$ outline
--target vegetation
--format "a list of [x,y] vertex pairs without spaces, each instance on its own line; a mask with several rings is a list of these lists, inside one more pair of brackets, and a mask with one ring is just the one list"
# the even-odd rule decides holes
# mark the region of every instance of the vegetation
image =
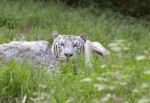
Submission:
[[72,6],[81,6],[83,7],[87,6],[93,8],[98,8],[96,9],[103,8],[109,8],[115,11],[121,12],[122,14],[129,15],[137,17],[148,15],[150,12],[150,5],[149,7],[150,1],[148,0],[88,0],[90,1],[84,0],[59,0],[57,1],[61,1],[65,2],[65,4]]
[[125,17],[118,13],[106,9],[100,11],[98,15],[95,15],[92,13],[90,8],[83,8],[79,7],[75,8],[71,8],[64,5],[60,1],[59,3],[49,2],[45,3],[38,1],[35,2],[31,1],[27,1],[13,2],[16,0],[8,1],[1,0],[0,7],[0,43],[4,43],[13,40],[37,40],[41,39],[48,40],[52,42],[51,36],[51,32],[55,30],[63,34],[72,34],[79,35],[83,33],[87,33],[90,40],[97,41],[103,44],[111,52],[110,56],[104,59],[100,58],[101,59],[94,58],[94,64],[95,70],[93,71],[89,70],[84,64],[83,66],[83,60],[78,66],[78,74],[74,76],[73,70],[72,63],[68,63],[60,73],[54,76],[50,75],[47,71],[46,67],[35,69],[28,63],[20,64],[16,61],[11,60],[9,63],[0,62],[0,103],[25,103],[25,101],[28,103],[98,103],[138,103],[150,103],[150,69],[149,71],[150,63],[150,44],[149,40],[150,36],[150,23],[143,20],[137,19],[130,17]]
[[[39,1],[47,3],[47,2],[51,2],[52,1],[57,3],[61,2],[65,4],[66,5],[73,7],[79,7],[77,6],[84,7],[89,7],[91,10],[92,12],[93,10],[95,14],[99,13],[99,10],[107,8],[110,8],[111,10],[119,12],[125,15],[128,15],[136,17],[144,17],[150,14],[150,5],[149,7],[150,1],[148,0],[32,0],[35,2]],[[18,0],[14,0],[16,1]]]

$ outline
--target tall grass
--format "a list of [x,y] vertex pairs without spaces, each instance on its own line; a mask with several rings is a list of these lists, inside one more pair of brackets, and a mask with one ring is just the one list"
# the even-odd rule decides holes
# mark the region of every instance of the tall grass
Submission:
[[97,103],[101,102],[108,103],[124,103],[122,102],[131,103],[149,103],[150,91],[150,73],[149,69],[150,65],[150,47],[149,49],[150,27],[149,22],[147,22],[129,17],[123,17],[122,15],[113,12],[109,10],[101,11],[99,15],[95,15],[87,8],[76,8],[76,9],[67,7],[62,4],[57,4],[50,2],[46,4],[41,2],[37,2],[35,3],[31,1],[21,2],[7,2],[2,0],[0,4],[0,43],[8,42],[12,40],[36,40],[41,39],[48,40],[52,42],[51,36],[51,32],[55,30],[63,34],[70,34],[79,35],[83,33],[87,33],[90,40],[101,42],[104,46],[110,50],[111,54],[108,58],[102,59],[94,58],[94,71],[89,70],[83,63],[82,59],[78,66],[77,75],[74,75],[72,63],[68,63],[62,70],[61,73],[54,76],[48,74],[46,68],[46,67],[35,69],[29,64],[20,64],[16,61],[11,61],[5,64],[1,61],[0,64],[1,65],[0,72],[0,102],[2,103],[23,102],[24,100],[28,103],[89,103]]

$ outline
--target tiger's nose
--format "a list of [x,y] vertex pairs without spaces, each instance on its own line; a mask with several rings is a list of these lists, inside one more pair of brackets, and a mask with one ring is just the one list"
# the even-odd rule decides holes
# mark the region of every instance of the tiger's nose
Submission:
[[68,53],[70,54],[67,53],[63,54],[68,58],[72,56],[74,54],[70,53],[72,54]]

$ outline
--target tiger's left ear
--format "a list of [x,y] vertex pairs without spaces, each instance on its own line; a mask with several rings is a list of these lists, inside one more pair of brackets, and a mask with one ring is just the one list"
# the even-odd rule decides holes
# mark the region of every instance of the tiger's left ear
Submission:
[[86,43],[86,41],[88,38],[87,34],[84,34],[80,35],[80,38],[84,40]]
[[56,31],[55,30],[52,34],[53,40],[55,39],[60,35],[62,34],[60,34]]

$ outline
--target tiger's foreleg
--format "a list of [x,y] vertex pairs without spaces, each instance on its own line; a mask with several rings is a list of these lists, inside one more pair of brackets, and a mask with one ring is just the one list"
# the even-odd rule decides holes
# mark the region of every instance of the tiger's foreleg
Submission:
[[93,66],[91,62],[92,57],[92,53],[93,51],[91,49],[90,45],[91,45],[89,41],[90,40],[87,40],[84,46],[84,50],[85,60],[85,66],[86,64],[88,68],[92,70],[93,70]]
[[91,44],[90,44],[92,47],[93,52],[100,55],[104,57],[110,54],[111,53],[98,42],[91,42]]

